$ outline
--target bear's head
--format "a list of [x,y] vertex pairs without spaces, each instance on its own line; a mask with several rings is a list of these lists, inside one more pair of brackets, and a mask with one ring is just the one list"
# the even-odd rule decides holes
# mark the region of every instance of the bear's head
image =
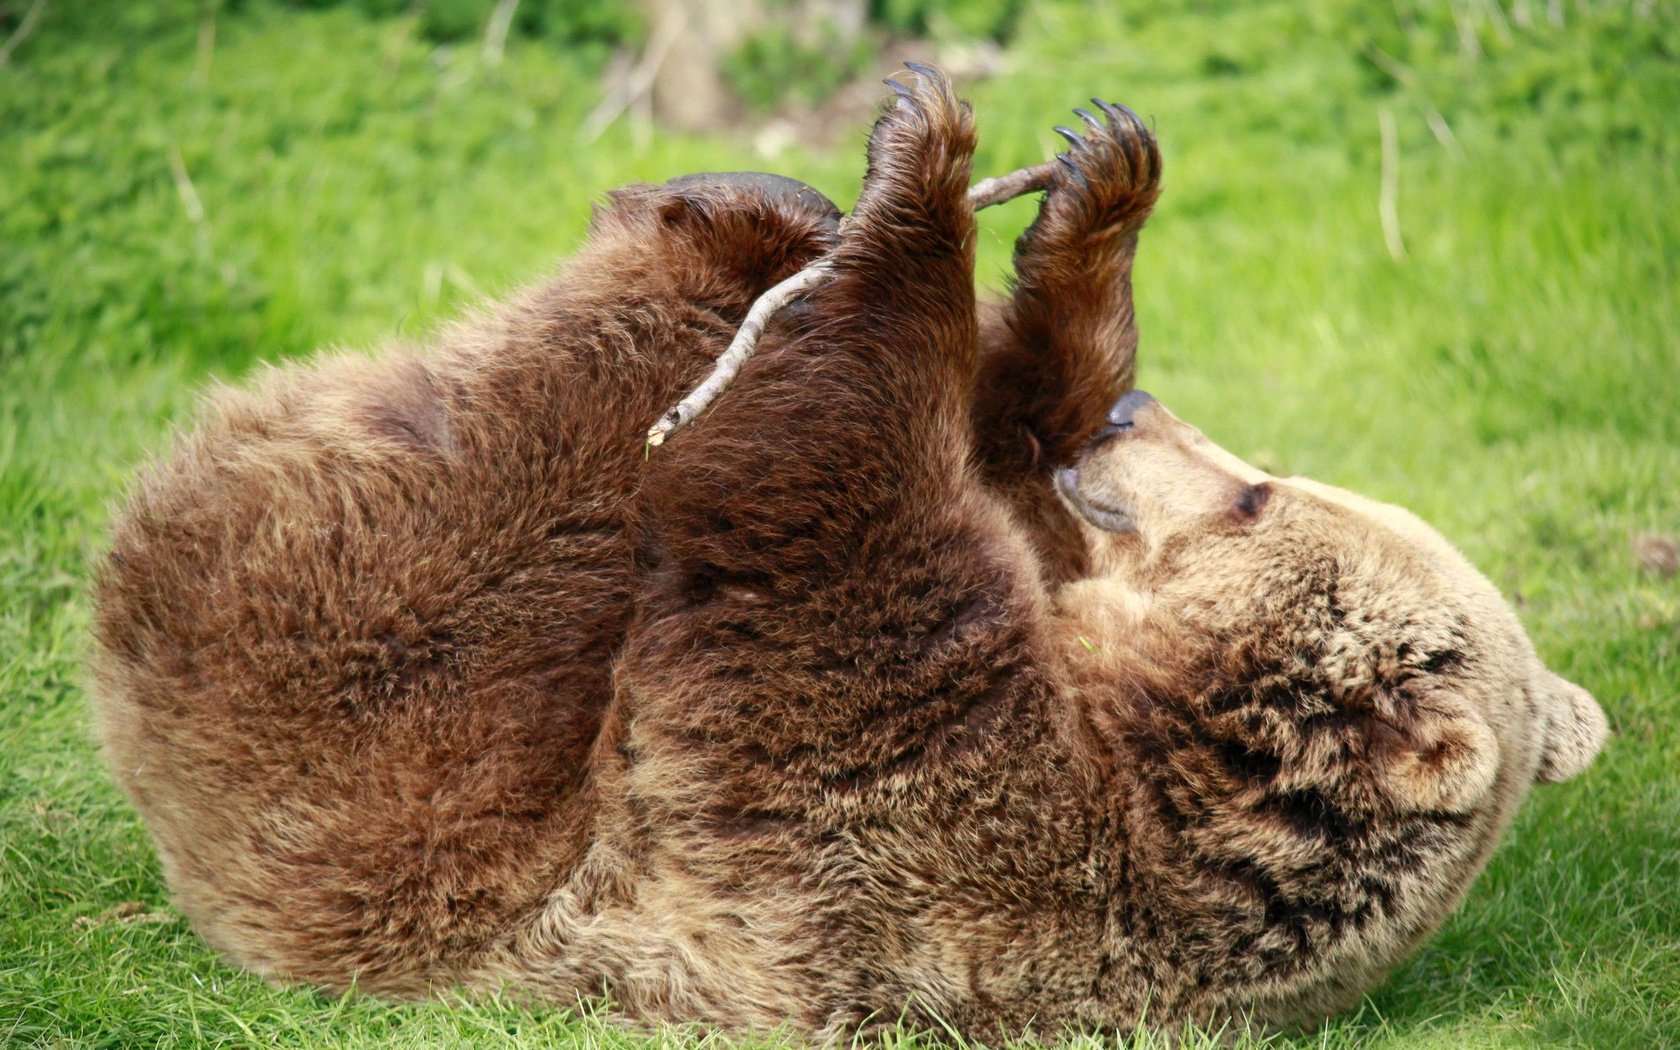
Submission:
[[[1191,907],[1291,927],[1301,970],[1284,986],[1253,989],[1279,1020],[1338,1006],[1406,952],[1462,898],[1533,782],[1565,780],[1587,767],[1607,735],[1606,717],[1589,693],[1547,670],[1499,592],[1435,531],[1406,511],[1305,479],[1272,477],[1222,450],[1141,391],[1119,400],[1101,431],[1054,483],[1085,534],[1091,575],[1062,589],[1057,602],[1078,637],[1065,646],[1085,718],[1132,775],[1166,781],[1131,795],[1153,797],[1157,850]],[[1266,938],[1233,934],[1231,955]]]
[[[1133,390],[1115,405],[1103,429],[1055,480],[1062,499],[1084,524],[1093,565],[1081,602],[1105,606],[1116,626],[1153,625],[1178,647],[1198,652],[1193,665],[1258,696],[1270,690],[1294,697],[1296,717],[1339,714],[1365,735],[1343,754],[1318,756],[1326,762],[1368,761],[1369,783],[1394,807],[1460,811],[1483,806],[1497,782],[1562,781],[1587,767],[1607,735],[1606,718],[1591,694],[1546,669],[1499,592],[1432,528],[1405,510],[1306,479],[1271,477],[1215,445],[1147,394]],[[1351,767],[1341,772],[1354,781],[1361,770]]]

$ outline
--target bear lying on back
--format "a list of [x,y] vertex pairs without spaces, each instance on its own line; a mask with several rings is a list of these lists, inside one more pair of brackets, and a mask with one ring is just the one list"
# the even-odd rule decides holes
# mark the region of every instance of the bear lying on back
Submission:
[[[1154,1023],[1308,1020],[1349,1003],[1438,924],[1466,891],[1532,782],[1570,777],[1597,752],[1605,720],[1590,696],[1547,671],[1496,592],[1430,529],[1402,511],[1306,481],[1270,478],[1224,453],[1131,386],[1131,258],[1158,189],[1159,155],[1143,124],[1115,106],[1088,121],[1017,251],[1013,298],[980,317],[973,297],[970,112],[930,70],[876,124],[860,203],[847,222],[807,189],[770,178],[704,178],[618,191],[565,275],[420,353],[401,348],[272,370],[246,391],[220,391],[206,419],[136,488],[96,587],[99,730],[116,774],[151,828],[177,901],[208,940],[234,960],[273,977],[408,996],[450,986],[522,988],[563,1004],[604,993],[625,1016],[759,1030],[788,1022],[827,1038],[902,1016],[982,1037]],[[644,462],[642,428],[708,370],[759,292],[832,250],[835,278],[784,312],[730,393],[694,428]]]

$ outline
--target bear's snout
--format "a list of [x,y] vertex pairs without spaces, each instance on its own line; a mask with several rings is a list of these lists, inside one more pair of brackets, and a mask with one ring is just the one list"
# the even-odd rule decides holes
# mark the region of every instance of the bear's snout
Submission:
[[1080,489],[1079,467],[1075,466],[1062,468],[1056,471],[1053,477],[1054,485],[1067,506],[1079,516],[1092,525],[1107,532],[1116,533],[1129,533],[1137,531],[1135,521],[1125,509],[1092,498]]

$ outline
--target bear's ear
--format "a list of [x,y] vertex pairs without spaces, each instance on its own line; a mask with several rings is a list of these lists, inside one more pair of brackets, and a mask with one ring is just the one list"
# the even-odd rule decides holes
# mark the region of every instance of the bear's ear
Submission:
[[1456,704],[1445,710],[1434,706],[1408,712],[1404,725],[1385,719],[1372,720],[1369,755],[1378,784],[1394,802],[1406,809],[1463,813],[1479,805],[1493,787],[1498,767],[1498,744],[1492,730],[1478,714]]
[[1586,768],[1597,754],[1608,734],[1607,718],[1594,697],[1584,689],[1549,671],[1543,671],[1538,685],[1545,724],[1543,732],[1541,762],[1536,774],[1537,781],[1559,782],[1569,779]]

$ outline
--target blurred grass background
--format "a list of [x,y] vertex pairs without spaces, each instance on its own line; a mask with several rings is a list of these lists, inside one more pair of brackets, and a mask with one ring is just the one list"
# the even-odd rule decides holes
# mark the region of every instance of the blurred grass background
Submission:
[[[929,51],[977,40],[1002,46],[1001,71],[960,85],[979,111],[982,174],[1044,160],[1059,142],[1048,130],[1091,93],[1129,103],[1155,125],[1167,158],[1167,189],[1137,263],[1143,385],[1239,455],[1411,506],[1462,546],[1515,603],[1550,665],[1598,694],[1617,731],[1599,762],[1577,782],[1538,791],[1463,910],[1354,1015],[1278,1046],[1680,1046],[1680,583],[1663,562],[1680,522],[1680,11],[1662,0],[1200,0],[1191,4],[888,0],[872,4],[875,34],[924,35]],[[25,1046],[695,1045],[697,1033],[633,1034],[561,1011],[497,1002],[397,1005],[271,987],[220,965],[172,910],[145,835],[88,743],[82,686],[86,575],[127,475],[189,414],[202,387],[323,346],[422,336],[440,320],[546,273],[581,241],[591,204],[607,187],[699,170],[770,169],[805,178],[844,204],[855,196],[866,126],[765,155],[753,123],[798,82],[890,74],[885,42],[789,60],[763,34],[731,57],[755,117],[711,135],[641,134],[621,119],[590,143],[580,132],[617,52],[634,53],[647,27],[612,0],[525,0],[499,64],[479,48],[489,2],[0,1],[0,535],[0,1042]],[[985,213],[980,276],[997,287],[1031,201]],[[1393,122],[1396,227],[1386,237],[1379,215],[1383,121]]]

